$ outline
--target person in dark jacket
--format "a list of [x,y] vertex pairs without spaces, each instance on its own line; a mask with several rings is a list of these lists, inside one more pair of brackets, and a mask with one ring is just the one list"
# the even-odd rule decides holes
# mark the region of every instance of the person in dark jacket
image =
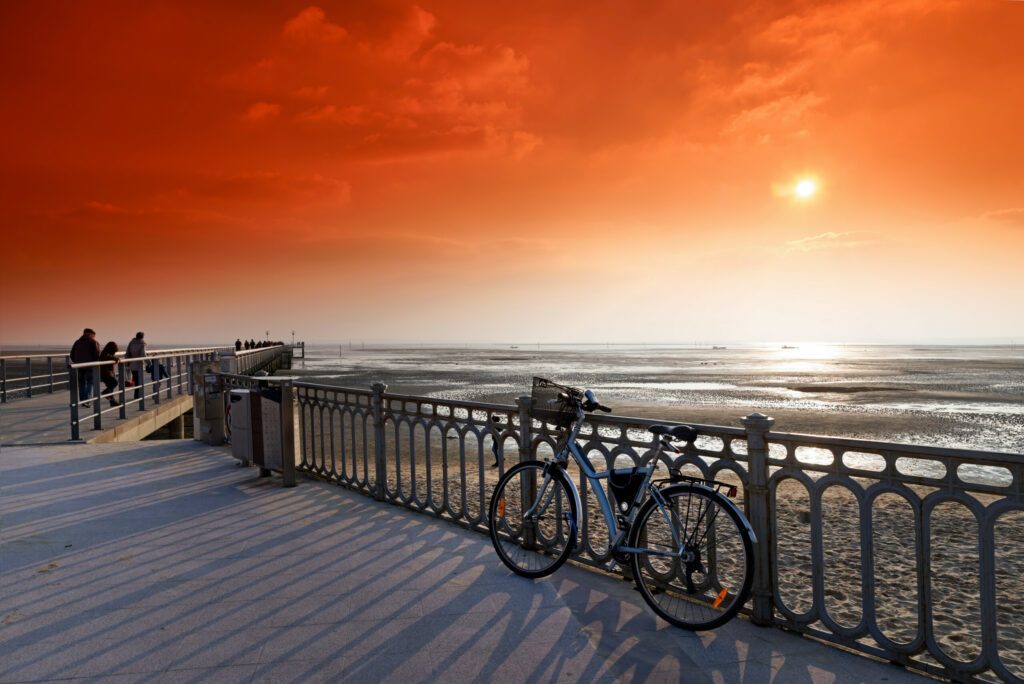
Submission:
[[[144,338],[144,332],[136,332],[135,337],[127,344],[126,355],[127,358],[142,358],[146,356],[146,351],[147,343]],[[131,374],[132,383],[135,387],[134,396],[135,400],[141,398],[142,394],[141,384],[144,365],[141,361],[131,362],[129,367]]]
[[236,352],[241,351],[243,347],[241,340],[240,339],[236,339],[234,346]]
[[[95,338],[97,333],[90,328],[85,328],[81,337],[73,344],[70,354],[70,359],[73,364],[94,362],[99,360],[100,354],[100,347]],[[79,401],[86,402],[93,395],[93,368],[88,368],[78,369]]]
[[[112,364],[100,366],[100,378],[105,386],[105,393],[109,394],[118,388],[118,381],[116,373],[116,368],[119,362],[117,357],[118,347],[115,341],[110,341],[104,346],[99,358],[100,361],[112,361]],[[109,401],[111,406],[117,406],[121,404],[115,396],[110,396]]]

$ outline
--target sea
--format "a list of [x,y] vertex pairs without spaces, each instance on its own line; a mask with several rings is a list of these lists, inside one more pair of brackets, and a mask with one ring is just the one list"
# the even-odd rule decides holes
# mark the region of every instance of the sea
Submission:
[[601,401],[620,414],[706,424],[739,426],[739,417],[756,411],[774,417],[776,430],[1018,454],[1024,453],[1024,349],[1012,347],[853,345],[828,344],[700,345],[546,345],[526,344],[372,345],[350,344],[308,344],[305,359],[296,360],[292,374],[311,382],[359,388],[384,381],[391,391],[450,399],[513,403],[516,397],[529,394],[533,376],[596,391]]

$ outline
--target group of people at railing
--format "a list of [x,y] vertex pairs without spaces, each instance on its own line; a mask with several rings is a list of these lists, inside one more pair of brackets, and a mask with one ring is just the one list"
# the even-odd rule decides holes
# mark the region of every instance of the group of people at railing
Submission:
[[284,344],[282,341],[271,341],[267,340],[261,341],[257,341],[250,339],[243,342],[239,337],[235,342],[234,347],[236,352],[244,350],[259,349],[269,347],[280,346]]
[[[118,387],[117,366],[120,362],[118,344],[112,340],[107,342],[102,348],[96,338],[96,332],[90,328],[85,328],[82,335],[72,346],[69,357],[72,364],[107,362],[99,366],[99,379],[104,384],[107,395],[111,393]],[[92,367],[77,369],[79,398],[82,404],[88,405],[93,395],[94,389],[93,382],[94,372]],[[124,357],[129,359],[146,357],[146,344],[144,332],[139,331],[127,345]],[[139,398],[144,365],[142,361],[130,362],[130,376],[125,376],[125,387],[136,387],[135,398]],[[160,379],[168,377],[167,369],[160,363],[157,371]],[[118,399],[110,395],[109,400],[111,406],[119,405]],[[146,363],[146,372],[153,372],[152,360]]]

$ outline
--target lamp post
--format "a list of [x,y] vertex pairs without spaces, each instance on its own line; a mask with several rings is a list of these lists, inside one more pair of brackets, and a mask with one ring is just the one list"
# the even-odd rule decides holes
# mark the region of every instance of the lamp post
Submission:
[[295,332],[293,329],[291,332],[292,339],[291,342],[293,347],[295,343]]
[[265,338],[268,342],[269,340],[269,330],[266,330],[265,333]]

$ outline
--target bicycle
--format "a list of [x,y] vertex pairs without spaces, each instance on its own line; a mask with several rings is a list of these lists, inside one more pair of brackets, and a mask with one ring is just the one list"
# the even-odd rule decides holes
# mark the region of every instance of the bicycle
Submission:
[[[564,564],[575,548],[582,505],[579,492],[566,470],[570,456],[588,481],[610,532],[610,550],[613,563],[630,566],[637,589],[655,613],[670,623],[689,630],[710,630],[732,619],[748,599],[753,579],[755,534],[746,518],[726,495],[736,496],[736,488],[728,484],[684,476],[670,465],[668,478],[654,478],[662,452],[683,453],[675,442],[693,443],[699,432],[690,426],[654,425],[648,429],[658,437],[658,449],[639,466],[596,471],[576,440],[587,412],[612,410],[600,404],[592,391],[563,386],[541,378],[534,378],[531,417],[563,430],[554,459],[522,461],[510,469],[500,479],[490,500],[488,525],[492,542],[500,559],[514,574],[533,579],[549,576]],[[612,502],[600,483],[607,479]]]

